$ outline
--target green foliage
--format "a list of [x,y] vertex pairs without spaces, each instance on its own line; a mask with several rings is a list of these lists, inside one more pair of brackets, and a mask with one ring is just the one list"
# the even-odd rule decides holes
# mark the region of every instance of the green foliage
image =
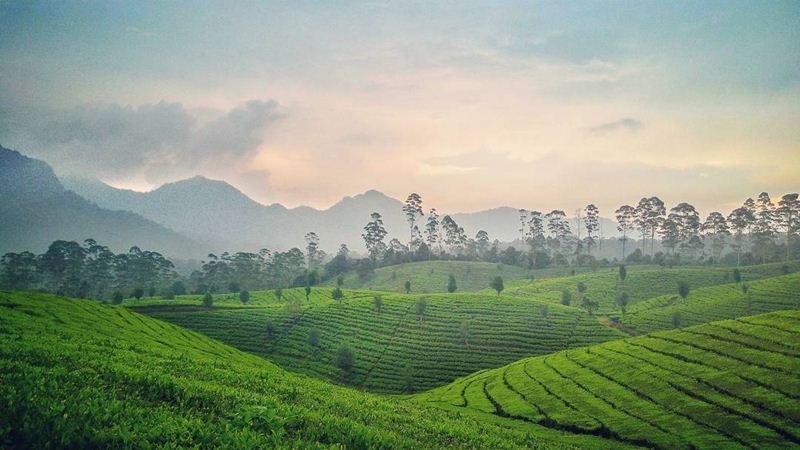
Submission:
[[495,276],[490,285],[490,287],[496,291],[498,296],[504,289],[504,282],[502,277],[500,276]]
[[420,321],[424,320],[425,312],[425,311],[427,307],[427,301],[425,298],[421,298],[416,301],[415,308]]
[[139,300],[143,297],[144,293],[144,289],[141,287],[137,287],[133,289],[132,296],[137,300]]
[[572,296],[571,292],[567,289],[563,289],[561,292],[561,304],[567,306],[569,306],[571,302],[572,298]]
[[343,292],[341,288],[337,286],[337,287],[332,290],[332,298],[333,300],[340,301],[344,296]]
[[313,347],[318,347],[319,345],[319,341],[320,337],[319,332],[316,328],[312,328],[309,332],[309,341],[308,339],[309,344]]
[[206,293],[203,297],[202,302],[203,306],[207,308],[209,308],[213,306],[214,299],[211,293]]
[[674,311],[672,314],[672,328],[680,328],[682,325],[682,317],[680,313],[680,311]]
[[629,294],[626,292],[621,292],[617,297],[617,304],[622,314],[624,315],[627,309],[627,307],[629,303]]
[[274,294],[277,300],[280,301],[282,300],[283,294],[283,289],[281,288],[277,288],[276,290],[275,288]]
[[581,294],[582,294],[586,293],[587,289],[587,288],[586,284],[582,281],[579,281],[576,286],[577,292]]
[[383,307],[383,301],[382,296],[378,295],[377,295],[373,297],[373,306],[374,310],[380,313],[382,311]]
[[239,293],[239,300],[243,303],[241,304],[246,304],[249,302],[250,298],[250,294],[248,290],[241,290]]
[[274,338],[276,334],[276,328],[273,322],[268,320],[265,326],[265,334],[267,339],[270,340]]
[[312,291],[312,289],[310,285],[306,285],[304,289],[306,300],[308,301]]
[[336,281],[337,287],[342,287],[344,284],[344,278],[342,275],[338,275],[340,276],[337,276]]
[[683,280],[677,282],[678,290],[678,294],[679,294],[681,298],[686,299],[688,296],[690,292],[690,288],[689,283]]
[[404,289],[406,294],[409,294],[411,291],[411,284],[410,280],[406,280],[404,284]]
[[451,273],[448,277],[448,282],[447,291],[448,293],[452,293],[456,291],[457,287],[456,283],[456,279],[454,275],[452,274]]
[[627,269],[625,265],[620,263],[619,267],[618,272],[619,279],[624,282],[627,276]]
[[[547,354],[563,349],[591,344],[624,337],[624,333],[604,325],[581,310],[531,299],[518,298],[507,302],[498,302],[494,293],[427,294],[423,322],[415,310],[418,296],[343,289],[347,302],[333,302],[329,291],[315,289],[308,308],[301,309],[305,302],[302,288],[284,290],[284,302],[277,302],[271,292],[252,292],[248,308],[234,307],[238,302],[211,311],[183,310],[171,303],[167,309],[145,308],[148,315],[183,326],[266,358],[294,371],[341,382],[341,374],[335,363],[335,350],[341,345],[351,345],[358,356],[349,382],[369,390],[390,393],[402,393],[404,385],[400,368],[413,362],[416,390],[436,387],[477,370],[501,366],[527,356]],[[311,328],[316,328],[324,339],[313,359],[308,356],[308,339]],[[460,343],[460,323],[467,321],[471,334],[468,347]],[[275,339],[265,340],[264,330],[267,322],[272,322],[277,330]],[[298,314],[293,314],[284,307],[294,299],[298,301]],[[376,314],[375,297],[380,297],[381,311]],[[548,305],[548,318],[543,317],[540,307]],[[218,298],[215,305],[222,306],[224,300]],[[270,295],[272,303],[261,299]]]
[[447,412],[400,399],[370,394],[286,372],[264,359],[237,350],[196,333],[126,310],[88,301],[70,300],[48,295],[0,292],[0,448],[440,448],[500,448],[541,447],[564,448],[559,442],[566,437],[578,445],[600,444],[599,439],[567,435],[546,430],[515,430],[466,414]]
[[345,377],[349,377],[353,369],[355,362],[355,355],[353,349],[348,345],[343,345],[338,348],[337,353],[336,362],[336,366],[341,370]]
[[469,345],[469,341],[471,333],[468,321],[462,321],[459,330],[460,341],[465,345]]
[[121,292],[117,290],[116,292],[115,290],[112,296],[112,303],[116,305],[120,304],[123,300],[123,296]]
[[465,410],[508,417],[523,426],[537,425],[579,433],[603,436],[609,449],[633,444],[649,448],[782,448],[793,447],[798,427],[790,412],[800,408],[800,399],[796,394],[800,381],[796,374],[799,349],[785,343],[800,342],[800,311],[784,311],[733,321],[717,322],[563,351],[551,355],[527,358],[499,368],[474,373],[445,386],[414,396],[422,404],[438,404],[451,410]]
[[736,283],[740,283],[742,281],[742,277],[741,272],[739,269],[740,268],[734,268],[732,274],[733,272],[733,278]]

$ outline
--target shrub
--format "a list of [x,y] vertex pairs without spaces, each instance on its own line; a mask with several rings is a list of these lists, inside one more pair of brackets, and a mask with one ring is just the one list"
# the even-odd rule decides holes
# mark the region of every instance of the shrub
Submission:
[[272,339],[274,337],[276,330],[274,325],[272,321],[268,321],[266,324],[265,329],[266,338],[268,339]]
[[309,332],[309,344],[313,347],[318,347],[319,343],[319,332],[316,328],[312,328]]
[[424,318],[425,310],[426,310],[427,302],[425,298],[420,298],[416,303],[416,311],[419,317],[419,319],[421,322]]
[[340,287],[336,286],[338,287],[334,288],[331,295],[334,300],[339,301],[343,298],[344,295]]
[[500,276],[495,276],[490,285],[497,293],[498,297],[500,294],[504,289],[504,285],[503,278]]
[[382,297],[378,295],[373,297],[373,304],[374,308],[377,312],[381,312],[383,307],[383,304]]
[[239,300],[244,304],[248,303],[250,299],[250,295],[248,290],[241,290],[239,293]]
[[122,303],[123,299],[123,294],[118,290],[114,292],[112,296],[112,303],[116,305]]
[[411,282],[408,280],[406,280],[404,284],[405,293],[408,294],[410,293],[411,289]]
[[336,366],[342,370],[344,376],[349,376],[354,366],[355,358],[354,352],[350,346],[346,345],[342,345],[337,349]]
[[679,328],[682,326],[682,322],[681,315],[679,311],[674,311],[672,315],[672,324],[673,328]]
[[563,289],[561,295],[561,303],[562,305],[569,306],[571,302],[572,297],[571,293],[567,289]]
[[457,288],[455,276],[452,274],[450,274],[448,280],[447,292],[451,293],[455,292]]
[[281,288],[277,288],[274,292],[277,300],[280,301],[282,300],[282,290]]
[[213,297],[211,293],[206,293],[203,298],[202,300],[203,306],[208,307],[214,306],[213,305]]
[[740,270],[738,268],[734,268],[733,271],[733,278],[736,283],[740,283],[742,280],[742,278]]
[[143,288],[139,287],[136,287],[133,291],[132,295],[136,300],[140,300],[144,294],[144,292]]
[[690,287],[687,281],[679,281],[678,284],[678,292],[681,297],[681,298],[686,299],[688,296],[690,292]]
[[625,281],[627,274],[626,266],[624,264],[620,264],[619,269],[619,278],[621,281]]

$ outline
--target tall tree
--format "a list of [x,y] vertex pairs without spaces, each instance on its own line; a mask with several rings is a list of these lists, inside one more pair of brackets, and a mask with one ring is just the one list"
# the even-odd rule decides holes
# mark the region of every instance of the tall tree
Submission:
[[402,209],[405,215],[410,228],[410,234],[409,247],[412,251],[416,248],[414,245],[414,228],[418,217],[424,216],[422,208],[422,199],[420,195],[416,193],[411,193],[407,198]]
[[591,255],[592,248],[595,244],[595,238],[599,230],[599,209],[593,204],[589,204],[584,209],[584,215],[583,220],[586,231],[586,236],[584,239],[587,249],[587,254]]
[[448,214],[442,218],[441,226],[444,233],[444,242],[453,254],[460,254],[467,242],[467,238],[463,228],[458,225]]
[[786,251],[785,258],[788,262],[790,256],[792,239],[797,235],[800,228],[800,200],[798,200],[798,193],[784,194],[778,203],[778,207],[776,213],[779,222],[784,228],[786,235]]
[[385,245],[383,241],[387,234],[387,232],[383,225],[382,216],[377,212],[373,212],[371,215],[371,220],[364,228],[362,236],[371,259],[374,261],[382,254],[385,249]]
[[712,212],[707,217],[700,230],[709,238],[711,242],[712,256],[716,262],[718,261],[725,246],[728,236],[730,236],[730,230],[725,216],[718,212]]
[[683,202],[670,209],[668,220],[672,221],[676,226],[679,244],[682,251],[688,252],[693,259],[698,248],[699,234],[701,224],[699,215],[694,206],[685,202]]
[[656,196],[648,198],[648,205],[646,219],[645,221],[650,233],[651,256],[654,256],[654,245],[656,232],[663,222],[666,215],[666,208],[664,202]]
[[526,233],[526,229],[528,221],[528,211],[525,209],[519,209],[519,213],[520,227],[518,230],[520,234],[521,242],[525,244]]
[[317,234],[313,231],[309,232],[305,235],[306,247],[307,264],[309,269],[313,269],[319,266],[321,262],[319,244],[319,238]]
[[754,222],[755,218],[749,209],[743,206],[735,209],[728,216],[727,220],[734,233],[734,248],[736,249],[737,257],[737,267],[741,262],[741,255],[743,244],[745,231],[749,228],[751,223]]
[[755,223],[752,231],[754,239],[762,258],[762,263],[765,263],[769,245],[773,243],[776,234],[775,217],[775,208],[767,192],[761,192],[756,201]]
[[425,229],[426,240],[430,251],[433,252],[434,245],[440,244],[440,232],[439,228],[440,224],[439,220],[439,216],[435,208],[432,208],[429,212],[427,222],[426,220]]
[[566,214],[561,210],[554,210],[545,215],[547,222],[547,228],[550,235],[550,239],[548,239],[548,243],[554,255],[559,255],[564,256],[564,253],[568,253],[569,240],[572,236],[568,220],[566,218]]
[[477,233],[475,238],[476,246],[479,258],[484,258],[488,251],[490,246],[490,240],[489,236],[487,232],[483,230],[479,230]]
[[649,223],[648,218],[650,214],[650,200],[644,196],[640,200],[635,209],[635,216],[634,221],[635,227],[639,230],[642,241],[642,254],[646,254],[646,241],[649,234]]
[[625,249],[628,238],[628,233],[633,229],[636,210],[635,208],[629,205],[622,205],[615,211],[616,219],[618,224],[617,227],[618,231],[622,233],[620,240],[622,243],[622,261],[625,261]]

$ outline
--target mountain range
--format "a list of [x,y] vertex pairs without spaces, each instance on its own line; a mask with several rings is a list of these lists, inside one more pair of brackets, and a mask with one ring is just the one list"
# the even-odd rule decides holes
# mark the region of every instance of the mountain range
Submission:
[[[46,163],[22,155],[15,151],[0,147],[0,197],[3,201],[0,210],[8,211],[0,221],[0,251],[38,250],[55,239],[84,239],[90,236],[119,250],[138,245],[179,257],[201,257],[209,252],[234,251],[254,251],[261,248],[281,250],[304,246],[304,235],[311,230],[319,235],[321,248],[331,253],[343,242],[357,252],[363,252],[362,229],[374,211],[381,214],[390,238],[396,237],[405,243],[409,235],[409,226],[402,211],[403,202],[375,190],[344,198],[326,210],[305,206],[287,208],[279,204],[264,205],[253,200],[228,183],[199,176],[163,185],[149,192],[140,192],[112,187],[96,179],[70,176],[58,178]],[[472,213],[455,213],[450,215],[471,236],[483,228],[492,238],[507,242],[518,238],[519,214],[516,208],[500,207]],[[602,218],[605,236],[616,235],[615,222]]]

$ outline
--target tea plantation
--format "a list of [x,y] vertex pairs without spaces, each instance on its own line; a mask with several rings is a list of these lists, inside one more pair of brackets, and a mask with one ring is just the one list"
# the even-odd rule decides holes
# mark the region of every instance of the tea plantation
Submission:
[[513,419],[525,424],[534,424],[581,434],[601,436],[613,447],[624,443],[656,448],[787,448],[800,446],[800,312],[792,310],[700,325],[681,330],[662,332],[522,360],[498,369],[479,372],[416,397],[421,403],[439,405],[448,410],[469,410]]
[[[380,294],[381,308],[376,308],[374,296],[363,297],[346,289],[347,299],[338,302],[331,300],[306,302],[302,311],[293,311],[286,306],[230,309],[146,309],[151,316],[194,330],[243,350],[263,356],[289,369],[382,392],[399,393],[426,389],[444,384],[476,370],[500,366],[527,356],[546,354],[567,348],[587,345],[625,337],[624,333],[606,326],[580,309],[526,299],[468,293],[420,295]],[[338,348],[344,344],[350,346],[355,352],[354,369],[345,379],[335,363]],[[319,337],[316,343],[311,342],[312,331]],[[418,310],[420,302],[424,302],[424,310]]]
[[[582,295],[598,303],[598,313],[609,314],[619,310],[615,300],[620,293],[627,292],[631,305],[653,297],[678,293],[677,286],[679,282],[686,282],[691,289],[734,282],[732,268],[706,267],[678,267],[628,266],[626,280],[620,281],[618,267],[602,268],[592,272],[549,279],[509,283],[504,293],[508,295],[541,299],[556,303],[561,302],[563,290],[570,291],[572,305],[580,305]],[[791,262],[787,264],[781,263],[740,267],[741,280],[746,282],[800,271],[800,262]],[[577,291],[580,282],[587,288],[583,295]]]
[[275,448],[604,448],[604,440],[526,424],[521,428],[514,420],[479,420],[475,415],[444,412],[410,401],[365,393],[284,371],[268,361],[217,342],[197,333],[117,307],[41,294],[0,292],[0,447],[7,448]]

